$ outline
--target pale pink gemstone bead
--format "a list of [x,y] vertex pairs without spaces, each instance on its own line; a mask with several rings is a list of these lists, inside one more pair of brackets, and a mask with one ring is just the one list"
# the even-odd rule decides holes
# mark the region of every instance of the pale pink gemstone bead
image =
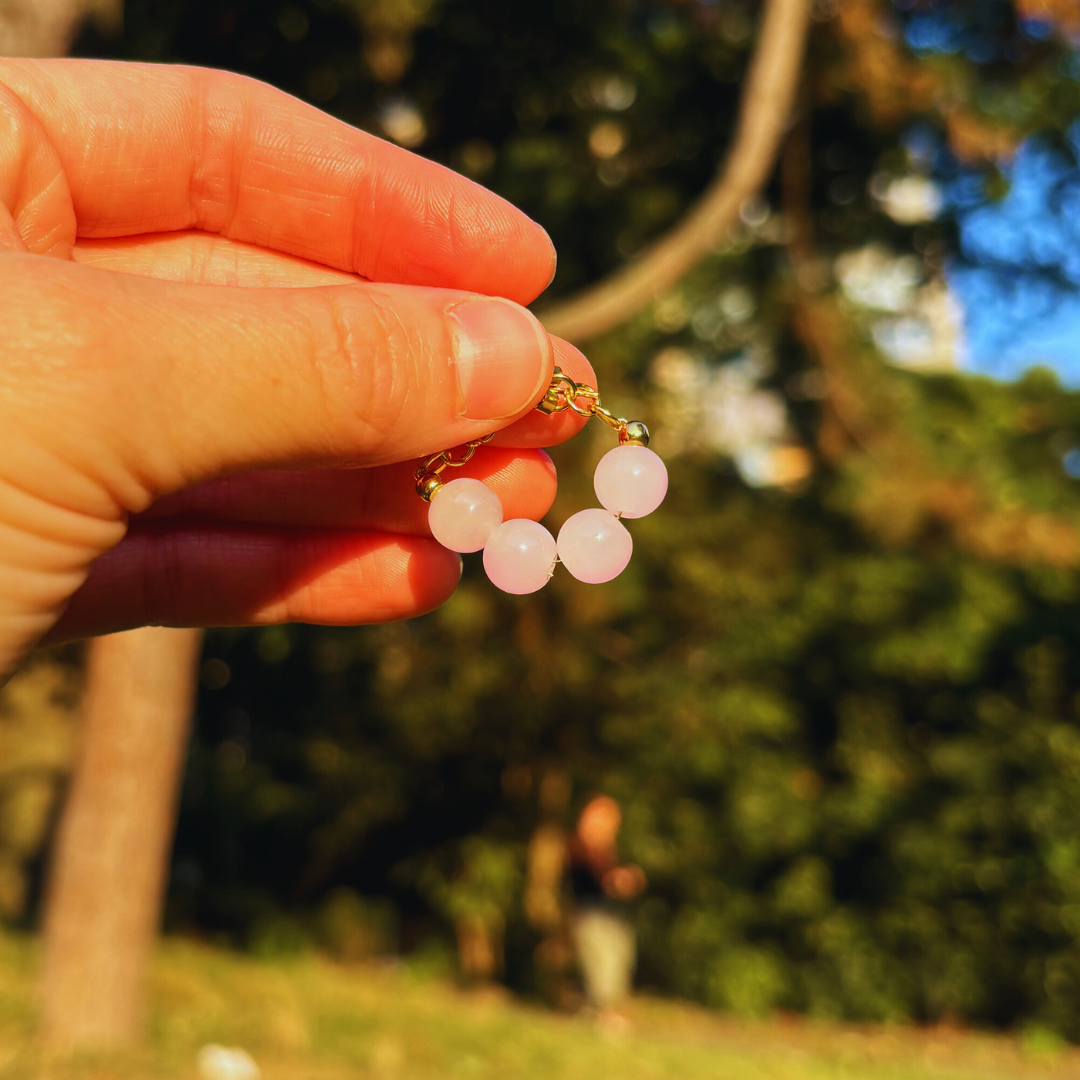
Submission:
[[654,511],[664,499],[668,485],[668,474],[662,459],[646,447],[629,444],[610,450],[601,460],[594,473],[594,488],[601,505],[614,514],[630,519],[642,518]]
[[556,559],[556,541],[545,527],[529,519],[512,519],[502,523],[491,533],[483,555],[484,568],[491,582],[500,589],[508,593],[523,594],[535,592],[547,584]]
[[608,581],[619,575],[630,561],[633,545],[631,535],[618,519],[606,509],[593,508],[574,514],[563,525],[558,535],[557,548],[559,558],[574,577],[585,583],[600,583]]
[[503,521],[503,509],[498,496],[481,481],[469,478],[458,478],[444,485],[431,499],[428,515],[428,523],[434,538],[446,548],[461,553],[478,551],[485,546],[491,533]]

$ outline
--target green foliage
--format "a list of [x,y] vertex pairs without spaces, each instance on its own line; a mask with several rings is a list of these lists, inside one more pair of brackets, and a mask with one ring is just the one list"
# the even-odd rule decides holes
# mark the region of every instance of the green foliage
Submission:
[[[471,566],[459,593],[441,612],[410,624],[359,631],[295,629],[289,657],[267,664],[258,634],[223,632],[209,646],[233,671],[228,687],[204,694],[177,855],[200,863],[207,879],[187,900],[197,921],[230,924],[220,899],[233,874],[251,892],[315,899],[334,881],[394,898],[405,918],[405,943],[432,931],[422,907],[451,922],[461,913],[494,910],[510,924],[511,972],[523,979],[529,939],[516,900],[524,843],[538,815],[533,791],[542,762],[567,766],[579,795],[603,788],[624,805],[623,851],[647,872],[651,886],[640,919],[643,976],[651,983],[751,1015],[781,1006],[826,1015],[888,1020],[959,1015],[1002,1023],[1028,1017],[1073,1035],[1080,905],[1080,679],[1070,661],[1080,643],[1076,572],[972,559],[931,533],[893,550],[828,506],[844,478],[821,476],[800,496],[748,490],[722,473],[684,459],[673,463],[670,511],[637,524],[635,561],[619,582],[587,591],[564,579],[528,602],[494,595]],[[1013,410],[1048,396],[1038,379],[1013,388],[943,378],[919,384],[924,414],[950,413],[960,391],[979,411],[1008,399]],[[224,773],[217,746],[241,710],[252,761],[236,774]],[[1057,488],[1060,506],[1077,506],[1045,448],[1041,470],[1029,447],[1031,489]],[[1080,400],[1057,389],[1053,399],[1062,418],[1075,416]],[[566,493],[553,516],[569,513],[577,494]]]
[[455,845],[453,868],[448,876],[434,861],[428,861],[416,878],[417,887],[437,911],[452,923],[465,918],[477,919],[484,924],[501,926],[519,897],[521,885],[521,854],[511,847],[493,842],[481,836],[469,836],[459,845]]
[[361,897],[351,889],[339,887],[330,892],[320,906],[316,918],[316,930],[320,945],[332,956],[345,961],[360,961],[393,954],[396,948],[398,935],[397,913],[391,904]]
[[33,912],[33,899],[40,876],[42,848],[54,819],[63,785],[73,755],[75,731],[74,708],[78,686],[76,650],[66,649],[37,654],[10,683],[0,689],[0,920],[17,923],[25,922]]

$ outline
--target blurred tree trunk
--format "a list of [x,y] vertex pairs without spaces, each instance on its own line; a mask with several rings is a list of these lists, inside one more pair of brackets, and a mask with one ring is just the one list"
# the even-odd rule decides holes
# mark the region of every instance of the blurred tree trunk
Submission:
[[46,1042],[59,1047],[129,1043],[141,1036],[143,1020],[143,976],[147,954],[158,929],[183,760],[192,709],[201,630],[150,628],[99,638],[90,647],[84,703],[82,745],[56,839],[46,903],[43,984],[43,1022]]

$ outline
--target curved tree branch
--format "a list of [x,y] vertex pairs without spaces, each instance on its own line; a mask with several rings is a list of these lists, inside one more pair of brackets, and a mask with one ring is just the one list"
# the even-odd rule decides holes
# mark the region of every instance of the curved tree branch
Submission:
[[772,171],[797,90],[812,6],[811,0],[766,0],[759,37],[744,88],[735,135],[730,151],[716,178],[688,214],[670,231],[629,264],[571,298],[538,314],[549,332],[572,341],[584,341],[616,327],[680,279],[713,249],[736,221],[742,204],[762,187]]

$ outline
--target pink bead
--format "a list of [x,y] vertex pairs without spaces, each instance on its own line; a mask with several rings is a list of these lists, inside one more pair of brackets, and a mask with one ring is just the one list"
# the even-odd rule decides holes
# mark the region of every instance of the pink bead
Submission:
[[547,584],[556,559],[556,543],[550,532],[537,522],[527,519],[512,519],[502,523],[491,533],[483,555],[484,569],[492,583],[505,592],[516,594],[525,594],[535,592]]
[[601,505],[614,514],[630,519],[642,518],[654,511],[664,499],[668,485],[667,469],[660,457],[646,447],[629,444],[610,450],[598,464],[594,474],[594,488]]
[[484,547],[493,530],[502,522],[503,512],[500,500],[494,492],[479,480],[461,477],[446,484],[431,499],[428,515],[428,524],[435,539],[446,548],[459,553],[474,552]]
[[629,532],[615,516],[607,510],[595,508],[582,511],[570,517],[563,525],[558,536],[557,547],[559,558],[574,577],[583,582],[598,583],[609,581],[619,575],[629,562],[632,553],[633,543]]

